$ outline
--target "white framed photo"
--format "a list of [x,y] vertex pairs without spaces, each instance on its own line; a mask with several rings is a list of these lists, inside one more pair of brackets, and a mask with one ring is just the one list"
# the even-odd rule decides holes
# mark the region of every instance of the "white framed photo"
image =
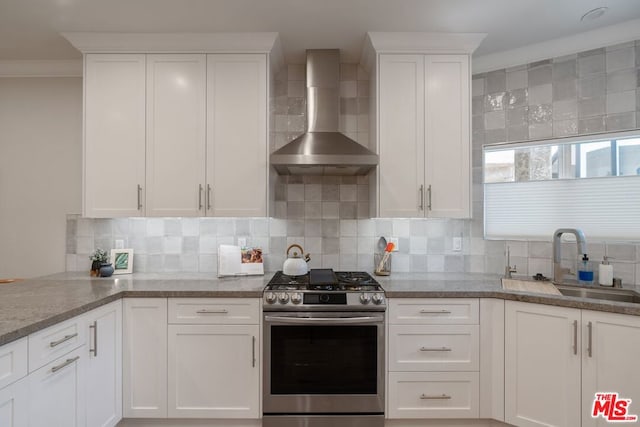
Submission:
[[110,254],[110,258],[114,269],[114,275],[121,274],[128,274],[132,273],[133,269],[133,249],[112,249]]

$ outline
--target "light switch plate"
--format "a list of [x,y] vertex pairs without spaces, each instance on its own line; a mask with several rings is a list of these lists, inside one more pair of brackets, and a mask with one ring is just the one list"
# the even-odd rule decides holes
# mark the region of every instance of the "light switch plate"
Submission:
[[462,238],[460,237],[453,237],[452,244],[452,251],[456,251],[457,252],[462,251]]

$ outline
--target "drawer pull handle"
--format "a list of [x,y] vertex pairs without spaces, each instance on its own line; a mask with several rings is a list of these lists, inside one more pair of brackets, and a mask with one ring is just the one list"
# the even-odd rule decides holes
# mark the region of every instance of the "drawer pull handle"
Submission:
[[438,351],[443,352],[452,351],[452,349],[448,347],[421,347],[420,350],[422,352],[427,352]]
[[51,348],[55,347],[73,338],[78,336],[78,333],[74,333],[74,334],[64,336],[64,337],[56,341],[53,341],[49,344]]
[[451,311],[442,309],[444,310],[420,310],[420,313],[423,314],[451,314]]
[[80,356],[76,356],[76,357],[69,359],[66,360],[66,361],[59,365],[55,366],[51,368],[51,372],[54,373],[79,360]]
[[197,314],[224,314],[228,313],[228,310],[224,309],[216,310],[211,310],[203,309],[197,311]]
[[420,399],[425,400],[446,400],[451,399],[451,396],[445,394],[439,395],[428,395],[422,394],[420,397]]

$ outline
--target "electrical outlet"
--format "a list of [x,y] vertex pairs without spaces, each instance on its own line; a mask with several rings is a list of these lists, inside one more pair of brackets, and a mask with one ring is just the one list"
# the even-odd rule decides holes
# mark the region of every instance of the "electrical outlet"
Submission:
[[123,249],[124,247],[124,240],[118,239],[116,239],[115,242],[115,249]]
[[456,251],[457,252],[462,251],[462,238],[460,237],[453,237],[452,244],[452,251]]
[[238,246],[242,247],[240,248],[245,248],[247,244],[247,240],[246,237],[238,237],[237,242],[238,242]]
[[393,253],[399,250],[399,239],[396,237],[390,237],[387,239],[388,243],[393,243],[394,245]]

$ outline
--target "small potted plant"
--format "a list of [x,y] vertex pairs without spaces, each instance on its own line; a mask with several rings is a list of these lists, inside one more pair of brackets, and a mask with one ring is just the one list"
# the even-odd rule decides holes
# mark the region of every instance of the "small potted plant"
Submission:
[[90,258],[92,261],[91,272],[91,276],[106,277],[110,277],[113,273],[113,266],[109,262],[109,256],[105,250],[98,248],[91,254]]

